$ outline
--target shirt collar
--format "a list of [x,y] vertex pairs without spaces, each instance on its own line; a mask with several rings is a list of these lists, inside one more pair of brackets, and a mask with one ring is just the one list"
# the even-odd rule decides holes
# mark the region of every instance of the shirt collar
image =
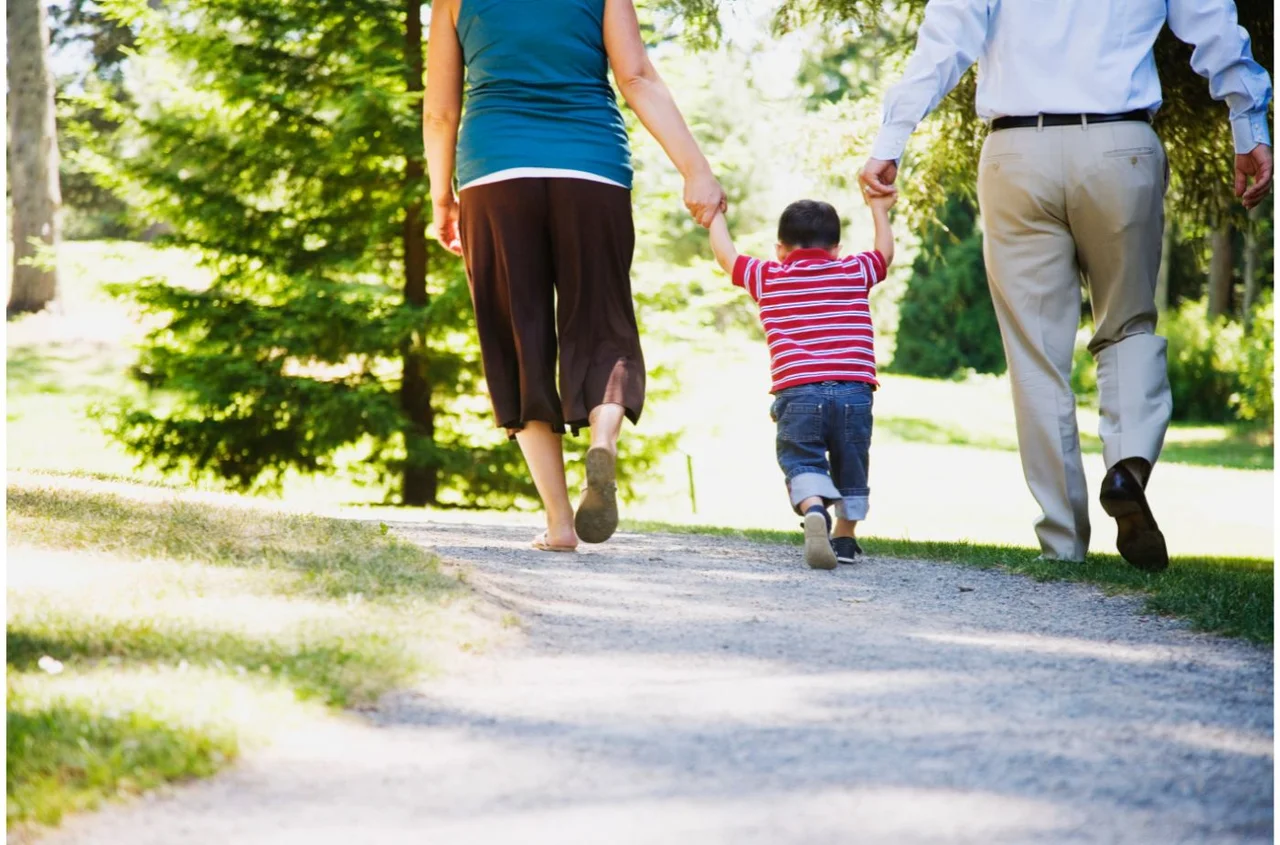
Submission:
[[831,256],[827,250],[820,248],[797,248],[791,252],[783,262],[784,266],[788,266],[796,262],[803,260],[814,260],[829,261],[833,260]]

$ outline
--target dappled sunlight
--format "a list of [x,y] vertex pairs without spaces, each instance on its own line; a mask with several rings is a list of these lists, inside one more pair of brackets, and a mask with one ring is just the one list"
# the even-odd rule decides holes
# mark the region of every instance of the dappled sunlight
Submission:
[[1191,748],[1219,753],[1273,759],[1275,755],[1275,740],[1271,733],[1259,731],[1251,732],[1216,725],[1189,723],[1174,725],[1155,725],[1137,728],[1138,732],[1147,737],[1184,745]]
[[9,671],[9,683],[15,701],[10,706],[29,713],[59,703],[68,703],[107,718],[138,709],[172,725],[200,729],[232,730],[248,741],[262,741],[287,724],[321,717],[323,709],[318,703],[299,701],[288,684],[276,682],[269,676],[242,666],[243,672],[226,672],[214,668],[182,665],[124,666],[117,661],[108,661],[91,669],[66,671],[56,676]]
[[[973,647],[1017,653],[1086,658],[1136,664],[1173,663],[1205,659],[1192,648],[1172,646],[1166,644],[1137,646],[1118,643],[1093,641],[1074,638],[1055,637],[1026,633],[994,633],[979,635],[915,632],[907,636],[936,644]],[[1223,669],[1237,668],[1243,665],[1243,661],[1225,661],[1214,661]]]
[[[787,662],[725,655],[713,663],[693,656],[632,653],[623,664],[614,654],[535,656],[507,668],[499,685],[483,686],[438,681],[422,689],[426,709],[471,723],[495,719],[536,720],[579,725],[595,725],[624,732],[677,724],[686,731],[734,723],[755,728],[820,725],[844,718],[865,707],[885,705],[901,696],[909,697],[925,688],[958,687],[973,683],[973,677],[946,671],[865,671],[797,672]],[[920,724],[920,729],[932,732],[937,726]]]
[[20,599],[9,607],[10,624],[56,616],[99,627],[141,624],[162,628],[166,626],[198,627],[207,632],[232,632],[254,637],[280,634],[305,623],[341,626],[364,597],[354,594],[344,603],[316,600],[291,589],[291,577],[279,572],[237,569],[171,561],[130,560],[108,555],[90,555],[20,547],[9,549],[7,568],[10,590],[20,590]]

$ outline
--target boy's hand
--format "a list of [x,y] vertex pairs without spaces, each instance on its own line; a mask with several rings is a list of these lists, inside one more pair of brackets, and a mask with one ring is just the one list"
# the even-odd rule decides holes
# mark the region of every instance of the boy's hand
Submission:
[[895,189],[888,193],[882,194],[877,194],[870,191],[864,186],[862,191],[864,199],[868,206],[874,210],[880,210],[887,211],[893,207],[896,203],[898,198],[898,193]]

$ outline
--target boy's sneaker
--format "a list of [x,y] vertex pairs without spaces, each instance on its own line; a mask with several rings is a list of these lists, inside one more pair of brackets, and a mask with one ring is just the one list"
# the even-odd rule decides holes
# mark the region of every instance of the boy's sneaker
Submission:
[[849,537],[837,537],[832,540],[833,549],[838,563],[843,564],[854,564],[857,558],[863,554],[863,551],[855,538]]
[[826,514],[815,508],[805,514],[803,523],[804,531],[804,555],[806,563],[813,569],[833,570],[837,565],[837,558],[830,539]]

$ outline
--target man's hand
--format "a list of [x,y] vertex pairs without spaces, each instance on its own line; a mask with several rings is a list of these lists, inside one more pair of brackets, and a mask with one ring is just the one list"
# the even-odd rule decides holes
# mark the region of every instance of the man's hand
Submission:
[[451,194],[433,200],[433,217],[430,226],[430,232],[448,251],[456,255],[462,255],[459,228],[459,208],[457,198]]
[[880,197],[896,194],[896,190],[893,186],[898,171],[897,162],[870,158],[866,163],[859,175],[859,180],[863,186],[865,196],[872,197]]
[[[1235,162],[1235,194],[1242,199],[1243,205],[1250,210],[1259,204],[1270,188],[1273,171],[1272,151],[1269,145],[1259,144],[1248,155],[1237,155]],[[1251,176],[1253,185],[1247,185]]]

